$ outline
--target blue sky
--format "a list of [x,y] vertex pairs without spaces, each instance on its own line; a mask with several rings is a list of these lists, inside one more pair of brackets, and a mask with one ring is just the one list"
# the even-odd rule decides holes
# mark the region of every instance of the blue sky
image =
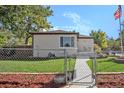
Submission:
[[[60,29],[70,31],[75,30],[76,32],[80,32],[81,34],[88,35],[91,31],[92,30],[96,30],[100,29],[104,31],[110,37],[118,38],[119,28],[119,24],[118,20],[115,20],[114,17],[114,12],[117,10],[118,6],[110,5],[92,5],[54,5],[52,6],[51,7],[53,11],[54,11],[53,16],[49,17],[48,20],[54,27],[53,29]],[[122,6],[122,10],[123,12],[121,20],[122,19],[123,21],[124,17],[124,6]]]

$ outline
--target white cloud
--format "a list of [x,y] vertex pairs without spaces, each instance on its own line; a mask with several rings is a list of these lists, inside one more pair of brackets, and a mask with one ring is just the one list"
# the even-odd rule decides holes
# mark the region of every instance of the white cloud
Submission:
[[76,13],[66,12],[62,15],[71,19],[72,19],[73,23],[81,22],[79,21],[81,20],[79,15]]
[[62,28],[66,30],[72,30],[70,31],[75,30],[83,34],[88,35],[90,34],[88,33],[92,32],[90,31],[96,29],[88,20],[82,19],[80,15],[76,13],[72,12],[65,12],[63,15],[63,16],[71,19],[72,21],[72,25],[70,25],[63,27]]

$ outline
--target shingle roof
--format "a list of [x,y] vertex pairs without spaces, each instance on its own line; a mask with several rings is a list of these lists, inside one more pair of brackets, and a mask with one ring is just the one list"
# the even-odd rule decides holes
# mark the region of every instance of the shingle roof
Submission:
[[79,35],[79,37],[88,37],[85,35]]
[[76,34],[80,34],[78,32],[74,32],[61,30],[53,30],[55,31],[51,31],[39,32],[30,32],[30,34],[45,34],[43,33],[49,34],[54,33],[57,34],[55,33],[59,34],[63,34],[61,33],[65,34],[68,33],[72,34],[70,33]]
[[70,33],[79,34],[79,32],[66,31],[62,30],[53,30],[55,31],[50,31],[48,32],[55,33]]
[[59,30],[53,30],[55,31],[50,31],[48,32],[57,33],[71,33],[69,31]]
[[55,30],[53,31],[41,32],[30,32],[30,34],[43,34],[41,35],[46,34],[75,34],[79,37],[77,38],[93,38],[91,36],[81,35],[80,36],[79,32],[74,32],[61,30]]
[[79,34],[78,38],[83,38],[84,39],[85,38],[90,39],[94,38],[92,36],[80,35]]

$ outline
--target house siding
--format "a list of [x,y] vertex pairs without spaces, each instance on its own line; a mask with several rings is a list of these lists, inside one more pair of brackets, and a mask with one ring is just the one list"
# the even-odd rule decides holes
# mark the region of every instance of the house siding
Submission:
[[88,39],[82,38],[78,38],[78,51],[81,52],[93,52],[94,51],[94,47],[93,46],[94,42],[93,39]]
[[[64,49],[66,49],[69,55],[72,54],[77,53],[77,35],[72,35],[74,34],[70,35],[62,34],[64,35],[60,34],[62,35],[52,35],[48,34],[50,35],[46,34],[44,35],[36,34],[38,35],[33,35],[33,56],[36,57],[47,57],[49,52],[53,53],[57,56],[63,56],[64,54]],[[60,38],[61,36],[74,37],[74,47],[68,48],[66,48],[60,47]]]

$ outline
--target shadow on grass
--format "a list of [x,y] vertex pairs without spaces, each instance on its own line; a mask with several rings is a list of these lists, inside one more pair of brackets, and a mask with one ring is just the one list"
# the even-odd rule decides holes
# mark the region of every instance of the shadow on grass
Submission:
[[99,60],[98,58],[97,62],[99,63],[106,62],[115,62],[115,59],[113,58],[106,58],[108,59],[103,59]]
[[49,58],[48,56],[48,58],[44,57],[46,58],[41,57],[38,57],[34,58],[4,58],[0,59],[0,61],[47,61],[52,60],[63,59],[64,61],[64,58],[62,57]]

